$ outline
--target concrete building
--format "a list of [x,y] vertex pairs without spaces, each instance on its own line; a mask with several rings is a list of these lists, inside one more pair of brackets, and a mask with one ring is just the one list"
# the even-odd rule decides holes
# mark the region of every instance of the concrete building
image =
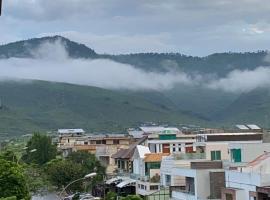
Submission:
[[185,186],[185,178],[177,175],[173,174],[173,169],[178,168],[189,168],[190,166],[191,161],[196,161],[200,160],[201,161],[205,160],[205,154],[203,153],[175,153],[168,156],[166,156],[162,158],[161,166],[160,171],[161,182],[161,186],[166,188],[172,186]]
[[180,133],[182,132],[168,130],[164,130],[164,131],[157,133],[149,135],[148,138],[147,143],[149,148],[152,153],[166,153],[181,152],[186,153],[184,152],[190,153],[196,151],[196,147],[194,144],[196,140],[196,135],[189,134],[187,135]]
[[95,135],[80,135],[76,134],[74,135],[66,134],[62,134],[59,138],[58,148],[63,152],[63,157],[67,156],[70,152],[83,151],[90,153],[97,155],[96,156],[106,168],[108,174],[112,174],[115,171],[116,167],[115,161],[112,157],[113,154],[117,153],[120,149],[124,149],[128,148],[135,143],[135,139],[126,135],[120,134]]
[[[160,190],[160,169],[162,157],[170,155],[167,153],[145,153],[142,162],[142,168],[143,169],[139,170],[139,174],[135,174],[134,178],[138,181],[136,181],[136,193],[139,195],[146,197]],[[134,166],[135,170],[138,167]]]
[[178,185],[170,186],[171,194],[171,199],[176,200],[196,200],[217,199],[221,199],[221,191],[223,187],[224,189],[225,183],[225,179],[223,167],[222,162],[218,161],[191,161],[189,167],[174,168],[171,175],[176,176],[183,177],[185,181],[185,185]]
[[156,134],[160,133],[164,131],[171,131],[177,133],[181,133],[181,132],[178,128],[172,127],[155,126],[143,126],[136,128],[132,128],[128,129],[128,131],[129,135],[135,138],[141,138],[145,136],[151,135],[152,134]]
[[222,200],[269,200],[270,198],[270,153],[266,152],[261,155],[243,167],[234,168],[230,170],[226,170],[225,174],[226,186],[222,191]]

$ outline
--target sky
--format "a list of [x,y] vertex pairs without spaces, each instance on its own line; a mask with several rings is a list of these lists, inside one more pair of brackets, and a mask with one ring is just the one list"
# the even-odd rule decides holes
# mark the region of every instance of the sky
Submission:
[[218,52],[226,52],[230,51],[235,52],[265,50],[269,49],[270,35],[270,0],[264,0],[154,0],[51,0],[47,1],[43,0],[3,0],[3,12],[0,18],[0,44],[4,44],[10,42],[18,40],[57,34],[87,45],[99,53],[120,54],[143,52],[177,52],[189,55],[203,56]]

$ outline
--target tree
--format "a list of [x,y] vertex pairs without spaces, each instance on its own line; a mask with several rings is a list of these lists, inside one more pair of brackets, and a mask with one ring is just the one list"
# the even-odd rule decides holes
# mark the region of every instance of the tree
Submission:
[[75,163],[81,164],[82,167],[84,172],[84,175],[88,174],[92,172],[96,172],[97,174],[98,175],[94,177],[92,181],[91,180],[92,185],[96,185],[95,184],[103,181],[105,174],[106,169],[105,168],[96,157],[94,154],[91,154],[87,152],[81,151],[76,151],[78,152],[73,152],[68,155],[67,160],[68,160]]
[[25,177],[23,173],[23,169],[20,166],[13,162],[2,159],[0,159],[0,198],[2,197],[6,198],[9,197],[15,197],[18,199],[23,199],[27,200],[30,199],[29,191],[27,185],[27,183]]
[[89,191],[89,189],[93,188],[93,186],[98,184],[99,183],[103,182],[105,174],[106,169],[105,168],[96,157],[95,155],[84,151],[76,151],[78,152],[73,152],[68,155],[66,159],[71,162],[79,164],[82,166],[82,170],[84,175],[94,172],[95,172],[98,174],[94,177],[92,177],[91,182],[86,182],[85,188],[86,187]]
[[55,158],[56,156],[57,151],[56,146],[52,144],[52,142],[51,137],[37,133],[35,133],[29,141],[28,140],[26,153],[22,158],[23,160],[28,163],[33,163],[37,164],[42,165],[51,160]]
[[7,150],[3,152],[0,156],[0,158],[4,159],[5,160],[13,162],[17,162],[18,161],[17,157],[14,152],[10,150]]
[[105,200],[116,200],[117,198],[117,194],[114,192],[111,191],[107,193],[105,197]]
[[129,195],[125,197],[120,198],[122,199],[120,200],[142,200],[142,198],[140,196],[136,195]]
[[53,185],[57,186],[58,188],[62,188],[67,185],[71,182],[78,179],[82,178],[89,173],[96,172],[97,174],[96,176],[91,178],[91,181],[86,180],[82,180],[76,183],[71,185],[67,190],[68,191],[76,192],[77,191],[83,191],[86,189],[92,188],[92,186],[102,181],[105,174],[105,168],[101,164],[96,158],[95,155],[84,152],[73,152],[65,159],[56,159],[51,161],[47,163],[46,168],[46,172],[49,178]]
[[[46,172],[52,184],[60,189],[61,189],[73,181],[81,178],[85,176],[84,171],[81,165],[80,164],[71,162],[71,161],[59,159],[55,159],[48,163],[47,164],[46,168]],[[79,183],[70,186],[70,187],[66,190],[75,192],[76,191],[82,191],[83,189],[83,185]]]

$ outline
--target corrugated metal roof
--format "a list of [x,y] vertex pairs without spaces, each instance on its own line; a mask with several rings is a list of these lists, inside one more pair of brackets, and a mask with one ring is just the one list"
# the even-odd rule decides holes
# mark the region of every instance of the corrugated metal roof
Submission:
[[116,154],[112,155],[112,158],[121,159],[131,159],[133,155],[137,145],[138,145],[144,142],[147,138],[148,137],[144,137],[142,138],[133,144],[127,149],[120,149]]
[[150,126],[148,127],[140,127],[141,130],[146,133],[151,133],[155,132],[158,133],[156,132],[169,131],[180,132],[180,130],[178,128],[174,127],[170,127],[154,126]]
[[86,132],[82,129],[58,129],[58,133],[61,134],[67,134],[78,133],[82,133]]

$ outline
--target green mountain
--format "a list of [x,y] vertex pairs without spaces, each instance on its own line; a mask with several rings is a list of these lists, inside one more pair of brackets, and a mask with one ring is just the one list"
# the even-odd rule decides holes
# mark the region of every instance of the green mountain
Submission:
[[259,125],[263,127],[270,127],[270,90],[269,88],[265,89],[261,88],[259,88],[250,92],[241,94],[239,98],[238,98],[229,105],[226,109],[222,110],[216,118],[218,121],[225,122],[228,124],[230,123],[237,122],[241,124],[252,124],[254,123]]
[[2,104],[0,111],[0,131],[3,133],[25,134],[34,131],[42,131],[55,130],[59,128],[67,128],[80,127],[90,131],[122,131],[126,128],[137,125],[138,123],[147,121],[156,122],[185,123],[194,122],[203,123],[203,120],[182,112],[171,106],[167,106],[167,102],[161,105],[161,100],[157,103],[151,101],[136,95],[128,94],[123,91],[112,91],[94,87],[74,85],[70,84],[40,81],[24,82],[6,81],[0,83],[0,93]]
[[[3,106],[0,112],[0,132],[5,133],[23,134],[36,130],[54,130],[58,128],[64,128],[81,127],[91,131],[118,131],[145,121],[160,122],[176,124],[181,124],[185,123],[203,125],[228,125],[243,123],[256,123],[265,127],[269,127],[270,103],[270,94],[261,89],[257,89],[249,93],[243,94],[229,93],[219,90],[214,90],[199,86],[190,86],[176,85],[173,89],[162,91],[145,91],[109,90],[93,87],[41,81],[24,82],[14,82],[0,81],[0,95]],[[252,70],[260,66],[268,66],[265,58],[268,53],[264,51],[240,53],[222,53],[214,54],[204,57],[198,57],[188,56],[177,53],[145,53],[121,55],[112,55],[98,54],[92,49],[84,45],[69,40],[60,36],[38,38],[16,42],[0,46],[0,58],[21,57],[28,58],[32,56],[32,51],[39,47],[42,43],[59,41],[64,44],[69,56],[73,58],[103,58],[126,64],[130,64],[145,71],[164,72],[178,69],[191,75],[206,74],[219,78],[224,77],[233,70]]]

